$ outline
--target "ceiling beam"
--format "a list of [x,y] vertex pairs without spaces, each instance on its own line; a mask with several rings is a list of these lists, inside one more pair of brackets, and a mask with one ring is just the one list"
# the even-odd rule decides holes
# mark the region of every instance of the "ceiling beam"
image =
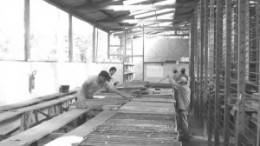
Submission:
[[[110,5],[112,4],[97,4],[95,5],[90,5],[83,7],[77,7],[76,9],[83,9],[87,11],[105,10],[107,10],[121,11],[138,10],[157,10],[171,8],[175,8],[175,5],[155,5],[151,4],[139,5],[130,5],[116,4]],[[76,8],[72,8],[74,9]]]
[[169,28],[167,29],[172,29],[181,28],[178,26],[155,26],[157,27],[151,26],[143,26],[145,27],[141,26],[107,26],[110,28],[116,28],[127,29],[131,30],[129,29],[135,29],[133,28],[137,29],[138,28],[143,29],[141,28],[148,29],[164,29]]
[[141,19],[123,19],[125,20],[115,21],[108,21],[100,20],[95,22],[100,23],[134,23],[132,24],[137,23],[156,23],[169,22],[173,22],[173,19],[161,19],[149,20],[145,19],[147,20]]
[[[145,19],[153,17],[156,17],[168,14],[173,13],[174,13],[175,10],[170,11],[165,12],[157,14],[156,15],[156,11],[154,15],[150,14],[152,15],[141,17],[141,19]],[[140,15],[138,14],[139,15],[134,15],[136,16]]]

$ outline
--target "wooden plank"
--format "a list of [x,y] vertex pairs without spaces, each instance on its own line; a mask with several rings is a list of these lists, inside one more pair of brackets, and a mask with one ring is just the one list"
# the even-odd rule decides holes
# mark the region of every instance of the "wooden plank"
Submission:
[[76,93],[76,90],[73,90],[68,93],[57,93],[44,96],[38,97],[33,99],[18,103],[12,104],[1,106],[0,107],[0,113],[3,112],[15,109],[24,107],[33,105],[44,101],[48,101],[54,99],[66,96],[66,95],[70,95]]
[[47,102],[45,102],[34,105],[27,107],[22,108],[13,110],[11,110],[7,112],[0,113],[0,122],[4,121],[11,118],[18,116],[26,112],[34,110],[41,109],[55,105],[69,100],[75,99],[77,97],[74,95],[70,95],[62,98],[60,98]]
[[102,99],[89,99],[85,101],[79,101],[75,102],[72,106],[74,106],[78,108],[88,108],[98,110],[96,109],[101,109],[105,106],[121,106],[126,103],[128,102],[128,100],[124,100],[110,99],[104,98]]
[[135,103],[131,102],[127,104],[120,108],[119,113],[139,113],[156,114],[175,114],[175,109],[173,104],[169,104],[161,103],[158,105],[158,103],[146,103],[146,104],[143,102],[137,103],[136,101]]
[[179,135],[176,128],[176,122],[175,116],[171,115],[153,114],[139,114],[129,113],[125,114],[121,113],[118,113],[112,117],[102,124],[97,127],[94,131],[87,135],[83,142],[79,144],[80,146],[95,145],[122,145],[126,146],[133,145],[137,146],[141,145],[145,145],[149,146],[153,145],[162,146],[178,146],[182,144],[178,140]]
[[60,146],[58,145],[67,146],[71,146],[71,144],[76,143],[78,143],[82,141],[85,136],[86,136],[93,131],[94,131],[97,126],[102,124],[103,123],[108,119],[117,113],[116,111],[103,111],[93,118],[82,125],[73,130],[61,137],[54,140],[49,143],[48,143],[44,146]]
[[52,119],[42,123],[42,124],[36,126],[25,131],[11,137],[0,142],[0,146],[23,146],[31,144],[36,141],[51,133],[56,130],[57,130],[62,127],[74,120],[80,116],[86,113],[90,109],[74,109],[70,111],[62,114]]
[[163,102],[174,103],[177,102],[173,99],[169,99],[159,98],[155,98],[143,97],[141,98],[136,98],[132,100],[135,102]]
[[20,118],[14,118],[7,120],[0,123],[0,135],[5,136],[12,132],[12,131],[17,130],[18,130],[18,129],[20,125]]

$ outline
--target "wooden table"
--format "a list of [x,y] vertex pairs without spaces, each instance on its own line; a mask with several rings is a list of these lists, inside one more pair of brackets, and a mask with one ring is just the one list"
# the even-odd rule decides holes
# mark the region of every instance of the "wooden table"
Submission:
[[95,130],[88,134],[85,138],[78,146],[99,146],[103,145],[110,146],[166,146],[181,146],[181,142],[178,141],[179,134],[177,130],[176,117],[173,101],[172,99],[162,98],[157,94],[157,98],[153,96],[154,97],[145,96],[143,101],[142,98],[136,99],[126,104],[120,108],[118,112],[102,124],[96,127]]

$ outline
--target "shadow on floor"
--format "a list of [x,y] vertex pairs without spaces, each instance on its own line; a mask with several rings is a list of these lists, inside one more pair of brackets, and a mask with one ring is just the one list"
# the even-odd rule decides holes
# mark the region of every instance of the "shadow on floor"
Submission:
[[192,114],[189,118],[189,124],[190,132],[191,132],[193,137],[191,138],[189,142],[183,142],[183,146],[207,146],[207,136],[204,136],[203,133],[203,129],[201,125],[198,120],[199,119],[196,119]]

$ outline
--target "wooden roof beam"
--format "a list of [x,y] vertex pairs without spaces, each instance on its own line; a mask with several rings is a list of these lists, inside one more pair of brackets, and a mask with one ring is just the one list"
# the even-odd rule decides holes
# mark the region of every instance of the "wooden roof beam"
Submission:
[[152,4],[140,5],[131,5],[115,4],[112,5],[108,4],[99,4],[101,5],[95,4],[97,5],[90,5],[83,7],[78,7],[75,9],[84,9],[88,11],[103,10],[108,10],[121,11],[138,10],[157,10],[169,8],[175,8],[175,5],[156,5]]
[[173,19],[163,19],[151,20],[137,19],[123,19],[125,20],[115,21],[103,21],[105,20],[95,21],[98,23],[154,23],[169,22],[173,22]]

